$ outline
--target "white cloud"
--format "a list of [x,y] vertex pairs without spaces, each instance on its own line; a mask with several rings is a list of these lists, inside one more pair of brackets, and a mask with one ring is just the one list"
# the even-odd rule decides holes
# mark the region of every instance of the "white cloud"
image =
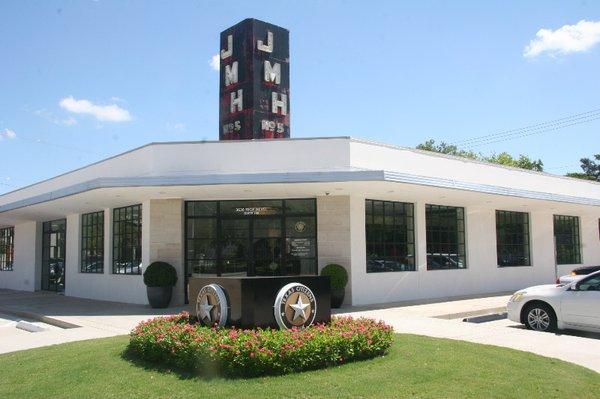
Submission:
[[51,112],[45,109],[40,109],[33,112],[40,117],[54,124],[59,125],[72,126],[77,124],[77,120],[70,116],[65,119],[61,119],[55,115]]
[[100,121],[113,122],[124,122],[131,121],[132,118],[128,110],[122,108],[115,104],[107,105],[97,105],[86,99],[78,100],[70,96],[62,99],[59,104],[62,108],[72,113],[79,114],[86,114],[91,115]]
[[4,131],[0,132],[0,140],[7,139],[15,139],[17,136],[15,132],[13,130],[9,129],[4,129]]
[[541,29],[536,33],[536,37],[525,47],[523,55],[528,58],[532,58],[544,53],[552,55],[573,53],[586,51],[600,42],[600,22],[582,20],[574,25],[565,25],[555,30],[545,29]]
[[218,71],[220,70],[220,58],[219,54],[216,54],[212,56],[208,63],[213,70]]

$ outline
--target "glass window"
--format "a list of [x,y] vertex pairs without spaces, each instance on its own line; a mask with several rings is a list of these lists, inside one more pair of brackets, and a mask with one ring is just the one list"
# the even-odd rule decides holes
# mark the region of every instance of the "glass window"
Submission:
[[504,267],[513,266],[530,266],[529,217],[528,213],[496,210],[497,258],[498,266]]
[[581,264],[580,242],[579,221],[579,217],[559,215],[554,215],[554,230],[556,257],[556,261],[558,265],[567,264]]
[[576,286],[578,290],[585,291],[600,291],[600,275],[596,275],[584,279],[580,282]]
[[0,229],[0,271],[13,271],[14,249],[14,227],[9,227]]
[[296,214],[316,214],[316,202],[311,199],[294,199],[292,200],[285,200],[285,211],[287,215]]
[[413,204],[408,203],[372,200],[365,200],[367,273],[382,272],[407,271],[415,271],[414,210]]
[[465,231],[464,208],[438,205],[432,205],[426,204],[426,226],[427,248],[427,270],[462,269],[466,268]]
[[81,258],[80,271],[83,273],[104,273],[104,211],[82,214],[81,241]]
[[186,276],[200,275],[227,276],[284,275],[316,274],[317,268],[316,227],[316,201],[312,199],[291,199],[283,200],[186,201],[186,249],[185,254]]
[[117,208],[113,210],[113,274],[141,274],[141,261],[142,205],[134,205],[121,208]]

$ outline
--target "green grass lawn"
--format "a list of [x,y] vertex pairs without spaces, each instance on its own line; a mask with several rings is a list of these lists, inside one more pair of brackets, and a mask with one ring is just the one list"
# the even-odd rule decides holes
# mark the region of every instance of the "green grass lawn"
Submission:
[[234,380],[220,379],[204,380],[165,370],[158,370],[125,360],[122,355],[128,341],[127,336],[66,344],[0,355],[0,398],[120,398],[283,397],[341,397],[504,398],[508,397],[571,398],[597,398],[600,391],[600,374],[568,363],[513,350],[463,342],[408,335],[397,335],[395,343],[387,356],[328,369],[276,377]]

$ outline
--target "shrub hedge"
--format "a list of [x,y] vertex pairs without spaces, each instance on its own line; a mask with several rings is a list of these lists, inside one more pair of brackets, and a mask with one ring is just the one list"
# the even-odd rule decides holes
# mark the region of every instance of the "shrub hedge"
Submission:
[[159,261],[157,261],[150,264],[146,269],[143,274],[143,280],[145,285],[149,287],[169,287],[175,285],[177,281],[177,273],[174,267],[168,263]]
[[185,312],[174,316],[157,318],[140,323],[131,333],[128,352],[137,358],[162,366],[167,366],[208,376],[222,375],[230,377],[250,377],[283,374],[327,367],[352,361],[371,358],[385,354],[393,341],[393,329],[382,322],[364,318],[334,317],[330,324],[318,324],[302,329],[283,330],[269,329],[242,330],[234,328],[209,328],[195,322],[194,318]]
[[330,276],[331,282],[331,286],[332,290],[344,290],[348,282],[348,274],[346,270],[343,266],[336,264],[329,264],[323,268],[320,275],[326,276]]

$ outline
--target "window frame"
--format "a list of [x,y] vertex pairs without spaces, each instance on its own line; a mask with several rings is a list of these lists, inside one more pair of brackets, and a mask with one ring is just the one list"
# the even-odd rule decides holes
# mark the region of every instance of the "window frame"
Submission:
[[[371,199],[365,198],[365,208],[365,270],[367,274],[407,272],[418,272],[417,253],[417,248],[415,204],[410,202]],[[377,246],[382,249],[383,255],[379,256],[377,260],[385,262],[397,262],[399,257],[388,256],[386,248],[391,245],[398,245],[403,246],[407,254],[404,258],[409,259],[409,249],[412,244],[412,265],[405,265],[411,268],[404,270],[369,270],[369,247]],[[386,215],[386,205],[391,205],[392,209],[393,222],[388,225]],[[376,231],[381,229],[378,240],[370,240],[369,237],[375,235],[373,230],[370,233],[369,226]],[[381,204],[381,215],[375,215],[376,204]],[[391,232],[386,230],[389,225],[394,239],[390,241],[387,240],[387,235]],[[398,205],[402,206],[402,211],[400,215],[395,211]],[[375,223],[376,217],[382,217],[382,223]],[[405,236],[405,241],[395,239],[399,236]],[[401,218],[403,223],[397,223],[397,217]],[[368,220],[369,216],[373,219],[370,224]],[[369,215],[368,206],[372,207]],[[407,211],[407,207],[410,207],[410,212]],[[410,223],[408,219],[413,219]],[[412,233],[412,243],[410,239]]]
[[0,245],[3,250],[0,254],[4,256],[4,260],[0,260],[0,271],[14,271],[14,227],[10,226],[4,228],[0,228]]
[[[468,270],[467,233],[466,208],[464,207],[447,205],[433,204],[425,204],[425,224],[426,246],[426,263],[428,271]],[[429,223],[428,210],[433,207],[448,209],[462,210],[462,218],[459,217],[457,212],[456,225],[456,235],[457,239],[456,243],[445,243],[439,242],[435,245],[455,245],[457,248],[459,262],[461,257],[460,252],[460,246],[462,245],[464,254],[462,255],[464,267],[434,268],[430,266],[429,258],[430,254],[451,255],[451,252],[433,252],[429,251],[430,245],[433,245],[429,238],[430,232],[431,234]],[[459,229],[460,221],[462,221],[462,231]],[[438,230],[437,233],[441,234],[444,231]],[[460,241],[460,236],[462,233],[462,243]]]
[[[579,265],[583,263],[581,236],[581,222],[579,216],[553,214],[553,231],[554,243],[555,261],[556,265]],[[570,220],[576,222],[576,226],[571,226],[571,229],[574,234],[571,239],[571,241],[576,241],[577,249],[575,255],[575,259],[571,258],[568,262],[564,260],[564,255],[559,254],[558,242],[556,229],[557,227],[557,220],[562,220]],[[566,234],[560,234],[564,236]]]
[[[81,242],[80,251],[80,273],[91,274],[104,274],[104,263],[105,247],[104,243],[105,237],[105,214],[104,209],[100,211],[90,212],[81,215],[80,238]],[[101,252],[101,255],[94,257],[84,255],[87,249],[86,243],[88,240],[97,242],[100,248],[95,250]],[[94,260],[101,265],[97,266],[92,269],[89,269],[89,265]],[[93,232],[90,233],[85,232],[88,228]],[[93,221],[86,223],[86,222],[89,217]],[[100,219],[94,222],[94,218]],[[94,233],[94,227],[96,227],[96,233]],[[98,229],[101,231],[98,233]]]
[[[142,275],[142,243],[143,209],[142,204],[136,204],[113,209],[112,232],[112,275]],[[136,258],[126,259],[121,256],[123,248],[131,249],[133,254],[135,249],[137,254]],[[131,245],[123,246],[121,237],[137,238],[137,245]],[[125,272],[119,272],[121,267],[116,265],[116,263],[123,263],[125,259],[131,264],[123,267]],[[138,218],[134,220],[133,215],[136,207]],[[128,221],[131,227],[132,233],[127,232]],[[131,210],[131,219],[127,219],[127,212]],[[121,232],[120,224],[124,225],[124,233]],[[118,215],[122,213],[125,215],[123,219]],[[133,232],[134,227],[137,227],[138,231]],[[117,249],[119,254],[117,258]]]
[[[206,276],[226,276],[227,272],[224,263],[227,259],[223,255],[223,246],[225,242],[222,236],[222,224],[227,221],[252,219],[254,224],[258,220],[276,219],[281,221],[281,235],[276,238],[281,241],[281,248],[286,248],[295,237],[289,234],[286,226],[288,221],[297,218],[309,218],[314,220],[314,233],[304,238],[314,241],[314,256],[301,257],[301,261],[313,262],[311,273],[302,275],[318,275],[318,214],[316,198],[290,198],[278,199],[269,198],[265,199],[213,200],[186,200],[184,214],[185,219],[184,228],[184,271],[186,282],[189,277],[190,264],[200,260],[214,262],[214,266],[206,266]],[[215,224],[212,238],[192,237],[188,236],[190,224],[199,219],[213,220]],[[191,256],[190,248],[194,241],[204,241],[208,242],[213,241],[215,258],[200,259]],[[249,212],[253,207],[262,208],[267,212],[274,212],[261,215],[253,214],[231,213],[232,205],[237,205],[242,209],[247,206]],[[287,265],[292,258],[285,250],[280,259],[280,267]],[[295,209],[290,206],[299,201],[310,205],[309,209]],[[199,214],[190,210],[196,206],[204,206],[209,204],[210,208],[203,208],[207,213]],[[256,272],[256,259],[249,253],[247,258]],[[278,211],[267,209],[271,207],[282,207]],[[246,272],[249,277],[255,274],[249,274],[250,269],[246,268]],[[292,276],[294,274],[284,274]]]
[[[531,220],[529,212],[525,212],[506,210],[495,210],[496,236],[496,249],[497,267],[501,268],[512,267],[531,267],[533,263],[531,257]],[[512,244],[500,243],[499,226],[499,214],[509,214],[514,215],[525,216],[526,220],[525,224],[527,225],[526,233],[527,237],[527,242],[524,244]],[[526,258],[528,259],[527,264],[509,265],[502,265],[500,261],[501,252],[500,247],[512,246],[516,246],[519,245],[525,246],[525,244],[527,248]],[[507,224],[505,220],[504,225],[505,227]]]

